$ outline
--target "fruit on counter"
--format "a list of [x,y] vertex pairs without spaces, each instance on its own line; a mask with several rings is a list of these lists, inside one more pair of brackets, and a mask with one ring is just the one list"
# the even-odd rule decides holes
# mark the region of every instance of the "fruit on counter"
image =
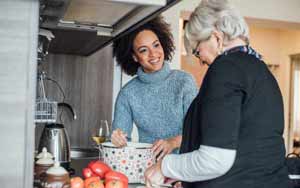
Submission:
[[93,171],[89,168],[84,168],[82,171],[83,177],[85,178],[94,177],[92,176],[97,176],[97,175],[93,173]]
[[87,187],[84,188],[104,188],[104,184],[100,181],[93,181],[89,183]]
[[100,177],[96,176],[98,177],[90,177],[85,179],[84,182],[84,187],[87,188],[88,188],[91,183],[94,182],[101,182],[103,184],[101,181]]
[[112,170],[108,172],[105,175],[105,180],[106,182],[112,180],[118,180],[123,182],[127,185],[128,184],[128,180],[127,176],[122,173],[115,171]]
[[[114,171],[106,164],[103,162],[97,160],[95,161],[91,161],[86,168],[83,169],[82,172],[85,179],[84,182],[84,188],[128,188],[128,179],[126,175],[120,172]],[[76,187],[70,187],[73,188],[78,188]],[[104,185],[103,181],[104,183],[105,181],[105,187]]]
[[106,173],[112,170],[111,169],[108,165],[107,165],[104,163],[100,161],[94,161],[90,162],[88,166],[92,171],[95,175],[99,176],[101,179],[104,178],[105,174]]
[[105,188],[127,188],[128,186],[129,185],[124,182],[119,180],[113,180],[107,181],[106,179]]
[[97,160],[93,160],[88,163],[88,168],[90,168],[93,163],[97,162]]
[[70,182],[71,188],[84,188],[84,182],[82,178],[78,177],[74,177],[70,179]]

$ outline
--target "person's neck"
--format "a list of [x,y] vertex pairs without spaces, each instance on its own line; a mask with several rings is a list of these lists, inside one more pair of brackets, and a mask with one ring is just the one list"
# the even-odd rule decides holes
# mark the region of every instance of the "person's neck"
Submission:
[[238,46],[242,46],[247,45],[245,41],[239,38],[235,38],[237,39],[234,39],[230,41],[225,45],[224,44],[223,51],[225,51]]

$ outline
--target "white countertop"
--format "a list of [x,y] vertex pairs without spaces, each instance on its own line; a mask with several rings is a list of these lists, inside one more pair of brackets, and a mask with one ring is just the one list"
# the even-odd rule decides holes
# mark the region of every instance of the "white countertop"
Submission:
[[128,188],[142,188],[142,187],[146,188],[146,186],[142,184],[129,184]]
[[[143,184],[129,184],[128,188],[145,188],[147,187]],[[165,186],[160,186],[157,188],[168,188]]]

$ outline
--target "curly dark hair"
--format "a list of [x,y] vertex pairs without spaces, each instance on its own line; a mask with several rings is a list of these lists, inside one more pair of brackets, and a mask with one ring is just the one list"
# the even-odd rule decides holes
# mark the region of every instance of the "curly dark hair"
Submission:
[[164,21],[163,16],[158,16],[145,24],[139,27],[132,32],[114,41],[113,46],[113,54],[116,58],[117,62],[125,72],[127,74],[132,76],[136,74],[137,70],[140,65],[138,62],[135,62],[132,56],[134,52],[133,49],[133,44],[134,40],[139,33],[145,30],[150,30],[156,34],[162,46],[165,56],[165,60],[171,60],[174,52],[175,48],[173,40],[173,36],[170,30],[170,25]]

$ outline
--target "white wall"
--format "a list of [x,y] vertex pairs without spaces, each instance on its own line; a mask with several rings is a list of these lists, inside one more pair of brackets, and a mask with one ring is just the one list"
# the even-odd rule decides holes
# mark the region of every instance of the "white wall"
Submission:
[[[246,0],[230,0],[234,6],[238,8],[240,12],[243,16],[262,19],[270,19],[274,20],[292,22],[296,22],[300,23],[300,0],[250,0],[252,1]],[[175,41],[176,50],[171,67],[176,69],[180,69],[180,55],[179,26],[180,12],[184,10],[187,11],[193,11],[196,6],[200,3],[200,0],[183,0],[163,13],[163,15],[169,24],[170,22]]]
[[300,22],[300,1],[298,0],[250,0],[252,1],[244,0],[229,0],[237,7],[238,7],[242,15],[255,18],[259,18],[277,20],[291,22]]
[[0,134],[0,176],[1,188],[33,188],[33,183],[34,135],[34,112],[36,77],[36,56],[38,29],[38,15],[39,5],[38,0],[0,0],[0,89],[0,125],[1,129]]

